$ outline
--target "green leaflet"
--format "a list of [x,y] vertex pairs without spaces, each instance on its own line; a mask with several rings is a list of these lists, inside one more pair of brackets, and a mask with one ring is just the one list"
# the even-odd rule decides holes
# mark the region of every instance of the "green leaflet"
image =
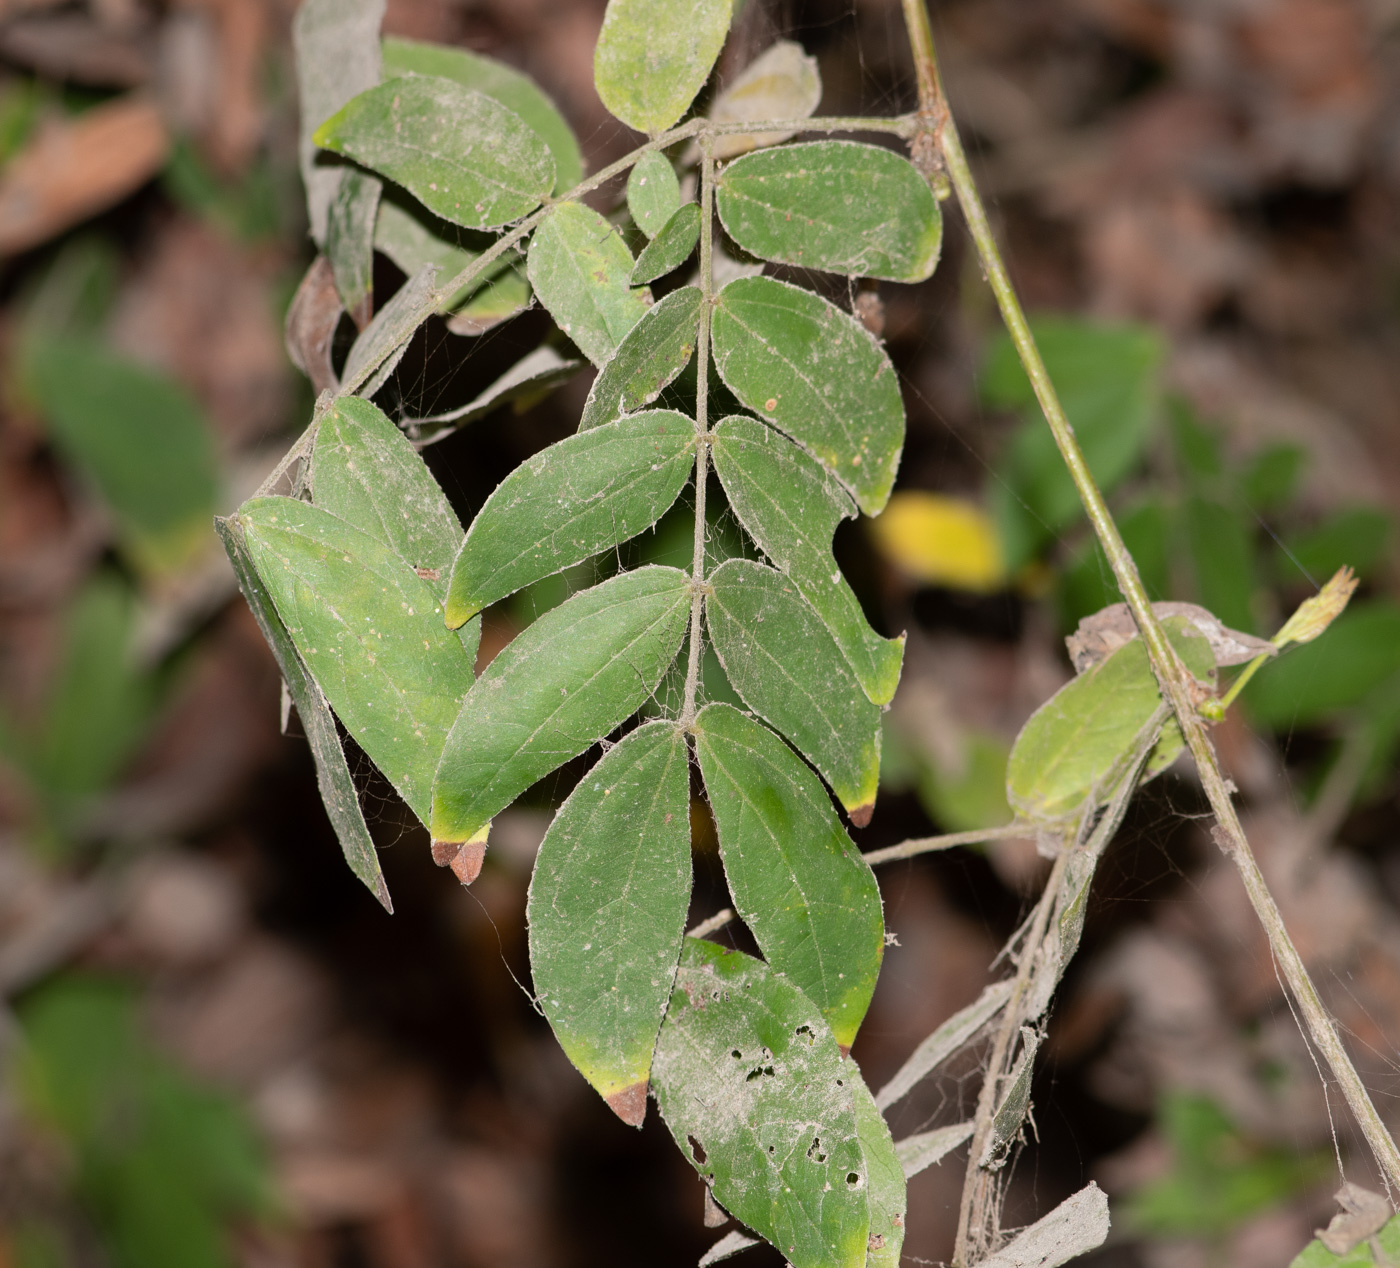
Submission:
[[635,261],[618,231],[596,212],[578,202],[564,202],[555,207],[534,234],[528,253],[528,276],[541,302],[562,329],[595,365],[602,365],[651,305],[651,295],[645,288],[633,289],[629,280]]
[[[479,257],[480,252],[462,244],[463,231],[430,214],[425,207],[404,207],[392,194],[381,201],[375,227],[374,247],[395,263],[407,276],[412,277],[427,263],[438,266],[438,278],[444,285]],[[443,302],[439,311],[447,314],[461,308],[490,287],[492,281],[506,274],[515,275],[511,258],[502,257],[486,268],[482,275]]]
[[596,377],[580,419],[580,432],[638,409],[651,402],[682,372],[692,357],[698,337],[699,319],[703,297],[699,287],[688,286],[671,293],[647,311],[623,340]]
[[317,773],[318,789],[348,866],[390,913],[393,908],[374,845],[359,805],[358,797],[329,705],[321,689],[310,674],[275,608],[274,600],[258,574],[236,517],[215,519],[215,527],[223,543],[245,599],[276,660],[310,746]]
[[850,488],[865,513],[876,515],[887,502],[899,463],[904,433],[904,413],[895,372],[883,349],[856,320],[811,292],[765,277],[749,277],[732,281],[721,291],[714,313],[712,331],[715,361],[721,375],[743,404],[811,451]]
[[859,1073],[844,1059],[817,1008],[801,991],[758,959],[687,937],[651,1071],[660,1112],[682,1152],[704,1178],[723,1207],[778,1248],[793,1268],[862,1268],[866,1260],[870,1221],[867,1166],[862,1151],[852,1085]]
[[629,174],[626,190],[628,209],[635,223],[650,238],[654,238],[680,207],[682,201],[679,181],[671,162],[662,151],[652,150],[643,155]]
[[696,750],[717,827],[722,858],[735,908],[754,935],[768,963],[798,986],[821,1010],[843,1051],[850,1048],[872,997],[883,954],[884,930],[880,892],[872,871],[845,832],[817,775],[772,732],[728,704],[711,704],[701,711],[695,723]]
[[[1142,638],[1135,636],[1100,663],[1064,686],[1031,716],[1016,739],[1007,767],[1007,797],[1020,815],[1038,822],[1077,816],[1089,796],[1106,795],[1132,749],[1135,738],[1161,701]],[[1174,617],[1162,622],[1172,643],[1190,672],[1203,682],[1213,679],[1214,659],[1208,642],[1186,618]],[[1179,753],[1184,743],[1174,721],[1168,724],[1146,767],[1146,775],[1158,773]]]
[[441,489],[407,438],[373,403],[358,397],[341,397],[320,419],[312,458],[311,485],[314,504],[389,546],[424,579],[439,598],[446,594],[448,573],[462,543],[462,530]]
[[941,212],[928,184],[908,160],[890,150],[849,141],[825,140],[754,152],[725,166],[715,185],[716,207],[725,228],[738,245],[761,258],[844,274],[908,282],[922,281],[931,275],[939,257],[942,233]]
[[347,168],[342,175],[338,190],[330,205],[326,238],[326,253],[331,262],[337,289],[343,306],[361,329],[368,323],[372,310],[373,243],[382,184],[376,177],[354,168]]
[[504,225],[531,212],[554,189],[555,163],[546,144],[519,116],[490,97],[445,78],[413,75],[391,79],[355,97],[314,132],[315,144],[348,156],[405,187],[428,208],[452,223],[477,229]]
[[707,79],[727,33],[731,17],[732,0],[699,0],[682,6],[669,0],[609,0],[593,58],[595,83],[602,102],[613,115],[636,130],[654,135],[672,126],[684,114]]
[[494,658],[466,698],[445,747],[434,784],[431,829],[434,842],[465,842],[534,782],[601,739],[634,712],[654,690],[679,649],[690,604],[689,578],[678,569],[654,566],[626,573],[578,594],[543,615]]
[[446,606],[446,623],[455,628],[490,604],[524,587],[629,539],[655,523],[675,501],[694,467],[695,422],[674,411],[646,411],[564,439],[520,465],[495,489],[473,521],[453,568]]
[[529,77],[503,63],[465,49],[393,37],[383,39],[383,69],[386,77],[413,74],[445,78],[490,97],[518,116],[546,143],[554,159],[556,176],[553,192],[559,194],[573,188],[583,177],[583,162],[577,139],[553,102]]
[[877,792],[880,749],[880,708],[870,701],[830,633],[788,578],[768,567],[740,559],[730,559],[708,578],[712,591],[706,598],[706,619],[718,655],[733,686],[745,703],[789,738],[820,771],[858,827],[869,822]]
[[678,268],[694,250],[700,235],[700,209],[697,203],[688,203],[681,206],[660,230],[638,258],[631,274],[633,284],[645,284]]
[[344,725],[420,819],[427,821],[433,773],[444,742],[473,680],[473,663],[460,642],[442,623],[440,604],[428,583],[389,547],[320,508],[285,497],[263,497],[245,502],[238,517],[254,562],[299,653]]
[[688,750],[683,732],[670,721],[656,721],[636,729],[602,757],[560,808],[540,847],[530,888],[528,913],[531,972],[540,1004],[567,1056],[624,1120],[637,1127],[643,1120],[654,1047],[673,986],[691,890]]
[[907,1213],[906,1176],[887,1124],[862,1078],[857,1073],[852,1085],[857,1128],[868,1171],[867,1193],[870,1215],[870,1221],[866,1261],[868,1268],[899,1268]]
[[297,90],[300,105],[299,162],[305,190],[309,224],[314,242],[323,246],[326,242],[329,210],[339,188],[345,168],[318,162],[313,134],[318,126],[357,94],[378,84],[381,73],[379,33],[385,10],[385,0],[304,0],[293,19],[292,32],[296,56]]
[[745,416],[731,416],[719,422],[712,447],[714,464],[735,514],[763,551],[792,582],[822,618],[873,703],[884,705],[892,698],[900,676],[904,639],[883,639],[870,628],[857,599],[837,567],[831,548],[832,535],[841,519],[855,516],[856,509],[848,494],[821,464],[779,434]]

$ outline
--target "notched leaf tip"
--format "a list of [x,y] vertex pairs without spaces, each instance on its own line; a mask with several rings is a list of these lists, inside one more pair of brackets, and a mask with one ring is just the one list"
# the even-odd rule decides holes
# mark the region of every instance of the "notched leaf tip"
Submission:
[[643,1080],[604,1097],[607,1104],[624,1123],[637,1128],[642,1126],[645,1116],[650,1081]]

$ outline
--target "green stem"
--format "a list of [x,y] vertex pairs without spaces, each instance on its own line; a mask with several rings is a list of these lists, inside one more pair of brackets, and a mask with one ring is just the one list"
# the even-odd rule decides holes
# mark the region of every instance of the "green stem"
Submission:
[[1174,712],[1217,820],[1216,840],[1238,868],[1255,911],[1266,932],[1275,959],[1304,1016],[1312,1040],[1322,1052],[1388,1183],[1400,1190],[1400,1151],[1378,1114],[1286,928],[1252,852],[1232,802],[1228,786],[1192,696],[1186,672],[1178,660],[1151,605],[1136,568],[1091,473],[1055,391],[1005,267],[942,90],[925,0],[903,0],[904,12],[919,69],[920,115],[928,120],[1003,319],[1088,516],[1145,643],[1162,693]]
[[687,727],[695,720],[701,661],[701,637],[705,584],[706,492],[710,440],[708,422],[708,376],[710,331],[713,302],[713,197],[714,165],[711,137],[702,133],[701,192],[700,274],[702,299],[697,347],[696,453],[692,595],[689,636],[689,653],[680,724]]

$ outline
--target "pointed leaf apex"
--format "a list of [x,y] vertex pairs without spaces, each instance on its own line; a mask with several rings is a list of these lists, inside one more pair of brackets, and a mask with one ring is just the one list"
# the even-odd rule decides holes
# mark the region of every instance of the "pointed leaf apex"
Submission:
[[643,1080],[608,1095],[604,1098],[607,1104],[622,1121],[632,1127],[640,1128],[645,1118],[649,1085],[648,1080]]
[[370,887],[375,897],[391,916],[394,910],[392,900],[386,883],[382,875],[375,879],[375,883]]
[[872,799],[848,810],[848,814],[851,821],[856,827],[863,828],[869,825],[873,816],[874,800]]
[[483,865],[487,845],[484,840],[474,839],[462,845],[450,866],[454,874],[464,886],[469,885],[478,878]]
[[1291,642],[1306,643],[1317,639],[1345,608],[1358,584],[1358,580],[1350,567],[1344,566],[1327,582],[1317,594],[1304,601],[1273,639],[1274,645],[1281,648]]

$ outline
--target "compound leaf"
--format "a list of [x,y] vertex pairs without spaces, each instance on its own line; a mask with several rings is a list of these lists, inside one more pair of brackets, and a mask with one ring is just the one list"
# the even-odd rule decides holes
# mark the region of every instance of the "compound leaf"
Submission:
[[413,74],[441,77],[488,96],[521,118],[546,144],[555,162],[554,194],[572,189],[583,177],[582,155],[575,135],[553,102],[529,77],[501,62],[466,49],[394,37],[383,39],[383,69],[386,77]]
[[645,288],[632,288],[630,278],[635,261],[616,228],[595,211],[577,202],[564,202],[554,208],[535,233],[528,252],[528,276],[541,302],[565,333],[595,365],[603,365],[651,305],[651,295]]
[[434,784],[431,830],[435,842],[466,842],[529,786],[609,733],[639,707],[655,689],[679,649],[690,605],[690,579],[678,569],[652,565],[624,574],[578,594],[542,615],[495,657],[465,699],[445,747]]
[[320,420],[312,458],[311,485],[314,505],[344,520],[393,549],[441,598],[447,591],[447,577],[462,542],[463,531],[442,490],[408,439],[373,403],[357,396],[338,398]]
[[706,599],[706,616],[715,649],[733,686],[745,703],[789,738],[820,771],[859,827],[869,822],[877,791],[880,749],[880,708],[870,701],[830,633],[787,576],[749,560],[730,559],[708,578],[713,589]]
[[908,282],[920,281],[931,275],[939,257],[942,233],[941,212],[927,182],[907,159],[888,150],[856,142],[825,140],[754,152],[726,165],[715,183],[716,207],[727,232],[744,249],[764,259],[844,274]]
[[529,213],[555,188],[555,162],[545,143],[518,115],[490,97],[442,77],[412,75],[391,79],[355,97],[315,131],[315,144],[345,155],[400,184],[436,214],[453,223],[472,228],[500,227]]
[[[822,89],[816,59],[806,54],[802,46],[792,41],[782,40],[770,46],[719,93],[709,116],[716,124],[778,119],[800,119],[812,115],[820,101]],[[712,153],[716,159],[723,160],[755,148],[777,144],[791,136],[790,132],[720,135],[713,140]]]
[[626,1122],[639,1127],[644,1117],[654,1046],[673,985],[691,889],[688,752],[683,732],[672,722],[656,721],[638,728],[610,750],[583,778],[558,812],[540,847],[530,888],[528,910],[530,957],[534,987],[549,1023],[571,1061]]
[[883,349],[859,323],[833,305],[808,291],[763,276],[735,279],[722,289],[714,312],[712,332],[716,364],[723,379],[745,405],[816,455],[850,488],[862,510],[876,515],[888,500],[903,447],[904,413],[895,372]]
[[694,466],[695,423],[675,411],[646,411],[564,439],[523,463],[497,487],[474,519],[454,565],[446,605],[446,622],[456,628],[494,601],[629,539],[656,522],[675,501]]
[[735,905],[775,972],[783,973],[819,1007],[842,1050],[849,1050],[872,997],[883,954],[884,930],[880,893],[873,873],[845,831],[819,778],[776,734],[728,704],[710,704],[695,720],[696,750],[716,824],[725,873]]
[[669,1008],[659,1038],[651,1072],[659,1107],[675,1141],[727,1211],[771,1242],[794,1268],[863,1268],[870,1229],[869,1178],[853,1096],[854,1066],[845,1060],[816,1006],[794,985],[755,958],[689,937],[685,942]]
[[326,252],[332,265],[337,290],[343,306],[361,329],[368,323],[372,311],[373,251],[375,228],[382,186],[376,177],[357,169],[347,168],[342,175],[338,190],[330,205],[326,238]]
[[653,401],[687,366],[696,346],[703,295],[698,287],[689,286],[671,293],[647,311],[623,340],[596,377],[580,419],[580,432],[639,409]]
[[319,163],[313,135],[318,126],[359,93],[378,84],[381,72],[379,33],[386,6],[385,0],[304,0],[292,21],[300,108],[299,157],[312,236],[317,245],[325,245],[330,206],[339,188],[345,168]]
[[857,514],[849,495],[822,465],[778,433],[744,416],[730,416],[716,427],[712,450],[715,467],[734,513],[767,556],[786,574],[819,615],[851,665],[871,701],[883,705],[893,697],[902,665],[903,639],[883,639],[869,627],[859,603],[839,569],[831,550],[832,536],[839,521]]
[[367,827],[330,708],[320,688],[305,665],[277,611],[274,600],[257,572],[236,517],[215,519],[215,526],[233,567],[240,588],[257,623],[276,660],[312,752],[320,795],[348,866],[390,913],[393,908],[371,835]]
[[254,562],[299,653],[344,725],[420,819],[427,820],[433,774],[445,740],[473,680],[473,662],[461,643],[443,624],[440,604],[431,587],[390,547],[324,510],[290,498],[265,496],[245,503],[238,518]]
[[700,207],[694,202],[683,205],[671,216],[638,258],[631,274],[631,280],[634,285],[645,284],[678,268],[694,250],[700,235]]
[[[1134,746],[1135,739],[1161,701],[1142,638],[1134,636],[1101,662],[1064,686],[1030,717],[1014,744],[1007,767],[1007,800],[1024,817],[1038,821],[1051,821],[1077,815],[1088,797],[1107,794]],[[1172,617],[1162,623],[1187,668],[1201,681],[1212,680],[1215,664],[1208,640],[1184,617]],[[1184,742],[1174,721],[1168,723],[1146,767],[1147,774],[1159,773],[1180,751]]]
[[680,206],[682,201],[679,181],[673,165],[663,152],[652,150],[643,155],[629,174],[626,190],[628,209],[635,223],[650,238],[654,238]]
[[594,69],[595,84],[602,102],[613,115],[636,130],[654,135],[672,126],[688,108],[707,79],[726,36],[731,20],[732,0],[699,0],[683,5],[667,0],[609,0],[595,50]]

